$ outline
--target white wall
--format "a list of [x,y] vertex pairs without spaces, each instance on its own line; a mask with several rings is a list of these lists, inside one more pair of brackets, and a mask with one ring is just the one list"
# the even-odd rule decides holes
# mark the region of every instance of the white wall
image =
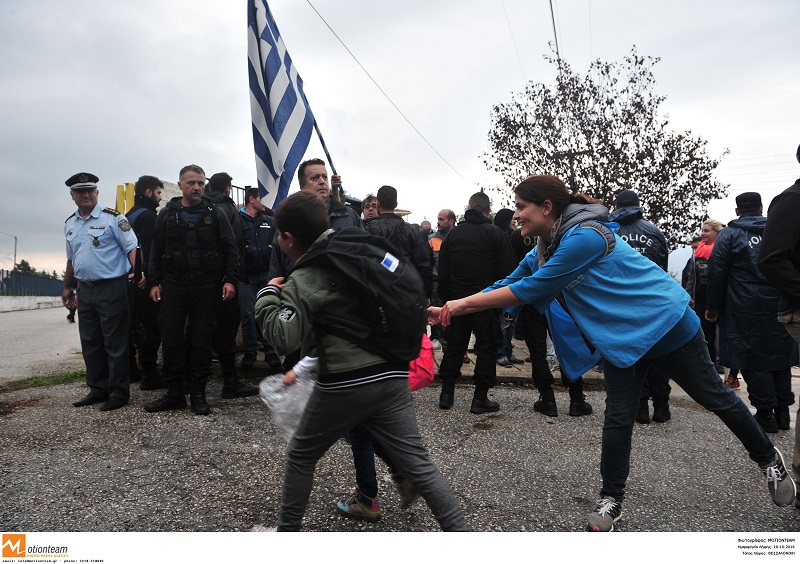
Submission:
[[0,312],[18,311],[25,310],[59,307],[63,307],[60,297],[56,296],[0,296]]

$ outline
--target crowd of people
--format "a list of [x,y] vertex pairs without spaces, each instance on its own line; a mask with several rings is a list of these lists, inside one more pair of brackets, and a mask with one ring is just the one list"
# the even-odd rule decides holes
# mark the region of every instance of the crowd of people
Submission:
[[[768,435],[790,428],[791,368],[797,364],[800,312],[800,236],[787,211],[799,194],[797,183],[774,201],[769,221],[763,216],[760,195],[751,191],[737,196],[736,220],[727,224],[705,220],[679,284],[667,272],[668,243],[659,229],[647,219],[635,191],[617,193],[612,211],[547,174],[530,176],[514,188],[515,207],[494,212],[485,192],[473,193],[460,220],[452,209],[440,210],[435,223],[408,224],[397,212],[398,190],[387,185],[362,200],[360,214],[340,200],[341,177],[329,177],[323,160],[311,158],[298,167],[299,192],[286,198],[274,211],[263,206],[256,188],[248,190],[241,208],[231,198],[232,178],[224,171],[207,178],[201,166],[188,165],[178,173],[180,194],[158,210],[164,183],[154,176],[142,176],[135,184],[135,206],[125,215],[98,204],[98,177],[80,172],[66,181],[78,210],[66,221],[67,264],[62,303],[77,312],[89,394],[73,403],[77,408],[99,403],[101,411],[112,411],[128,404],[130,383],[140,381],[142,390],[165,390],[163,396],[143,406],[150,413],[187,409],[200,416],[212,413],[206,393],[214,356],[222,372],[221,400],[258,395],[258,389],[240,380],[240,370],[252,371],[261,350],[269,373],[282,372],[287,387],[302,373],[313,372],[317,382],[302,419],[287,448],[283,494],[277,530],[299,530],[311,490],[316,463],[339,438],[346,438],[353,454],[355,490],[335,505],[344,516],[373,521],[381,517],[374,455],[385,462],[406,507],[422,496],[444,530],[470,530],[451,489],[424,449],[408,387],[408,365],[319,324],[333,315],[345,321],[362,317],[358,297],[347,293],[348,282],[334,268],[303,262],[304,257],[325,248],[338,232],[356,229],[386,241],[419,280],[434,348],[441,349],[439,409],[451,410],[463,365],[474,361],[471,412],[478,415],[502,409],[491,396],[498,367],[530,362],[531,378],[540,395],[531,409],[545,417],[558,417],[553,375],[546,356],[550,339],[559,356],[562,384],[569,389],[569,416],[591,415],[581,376],[589,368],[602,362],[606,395],[600,466],[602,486],[595,509],[587,516],[587,531],[611,531],[621,517],[635,425],[669,421],[670,379],[723,421],[762,470],[772,502],[780,506],[800,505],[794,481]],[[755,417],[735,392],[739,372],[745,380]],[[513,337],[523,338],[531,355],[525,361],[513,355]],[[797,432],[792,466],[800,473]],[[242,355],[238,365],[236,337],[240,330]]]

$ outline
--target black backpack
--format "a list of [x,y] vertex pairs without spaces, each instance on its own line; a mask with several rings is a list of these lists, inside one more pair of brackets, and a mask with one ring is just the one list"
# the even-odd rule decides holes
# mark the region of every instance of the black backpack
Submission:
[[708,282],[708,260],[701,258],[696,258],[695,261],[696,278],[698,286],[706,286]]
[[325,246],[318,247],[304,256],[294,268],[300,268],[313,264],[329,264],[343,274],[348,286],[346,290],[353,303],[354,319],[340,319],[322,314],[315,321],[315,330],[335,334],[391,361],[407,363],[419,357],[422,336],[427,324],[426,298],[422,279],[412,263],[400,258],[402,254],[387,240],[354,227],[347,227],[333,234]]

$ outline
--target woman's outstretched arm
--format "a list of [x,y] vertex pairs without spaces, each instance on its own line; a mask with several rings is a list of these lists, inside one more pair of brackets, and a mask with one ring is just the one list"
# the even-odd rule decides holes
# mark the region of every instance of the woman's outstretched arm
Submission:
[[440,323],[445,326],[449,325],[451,316],[462,315],[495,308],[503,308],[523,304],[508,287],[498,289],[486,292],[480,292],[464,298],[448,301],[442,308],[432,307],[428,308],[429,316],[432,323]]

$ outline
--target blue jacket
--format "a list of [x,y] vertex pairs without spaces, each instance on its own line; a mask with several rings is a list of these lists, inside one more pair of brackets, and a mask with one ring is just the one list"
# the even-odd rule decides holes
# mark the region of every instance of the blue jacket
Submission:
[[[551,245],[544,254],[536,246],[509,277],[492,285],[488,290],[507,286],[518,299],[544,313],[561,292],[569,312],[585,336],[604,358],[619,367],[630,367],[654,348],[663,355],[680,347],[693,337],[699,328],[699,318],[687,308],[688,295],[671,276],[615,235],[616,245],[608,255],[605,237],[596,231],[568,221],[574,215],[589,220],[598,206],[571,204],[562,215],[562,224],[567,229],[558,232],[554,238],[556,246]],[[669,342],[659,343],[669,333]],[[680,329],[680,334],[672,333],[673,328]],[[617,228],[616,224],[607,224],[611,228]]]

